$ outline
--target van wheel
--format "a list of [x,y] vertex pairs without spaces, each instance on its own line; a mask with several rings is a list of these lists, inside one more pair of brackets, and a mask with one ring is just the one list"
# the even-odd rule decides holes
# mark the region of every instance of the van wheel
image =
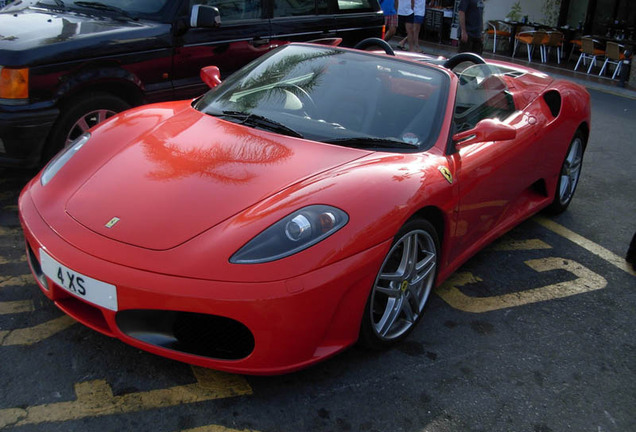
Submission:
[[52,158],[57,152],[71,143],[80,136],[94,126],[112,116],[131,107],[129,104],[123,100],[115,96],[105,93],[88,93],[80,97],[76,97],[63,105],[61,114],[53,128],[47,145],[43,152],[42,162],[45,162]]

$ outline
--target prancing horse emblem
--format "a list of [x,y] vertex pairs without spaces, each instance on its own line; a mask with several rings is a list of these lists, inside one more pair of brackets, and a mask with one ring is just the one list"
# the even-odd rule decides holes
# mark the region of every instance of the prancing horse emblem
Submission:
[[452,175],[450,171],[447,167],[443,166],[439,166],[438,169],[440,172],[449,183],[450,184],[454,183],[453,182],[453,178]]
[[105,226],[105,227],[110,229],[111,228],[115,225],[120,221],[120,218],[116,217],[113,217]]

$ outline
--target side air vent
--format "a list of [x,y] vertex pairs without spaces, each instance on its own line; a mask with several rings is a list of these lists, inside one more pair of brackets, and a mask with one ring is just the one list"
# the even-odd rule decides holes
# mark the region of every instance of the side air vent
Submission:
[[552,116],[556,118],[559,114],[561,109],[562,104],[562,100],[561,96],[559,92],[555,90],[551,90],[546,92],[543,97],[551,112]]

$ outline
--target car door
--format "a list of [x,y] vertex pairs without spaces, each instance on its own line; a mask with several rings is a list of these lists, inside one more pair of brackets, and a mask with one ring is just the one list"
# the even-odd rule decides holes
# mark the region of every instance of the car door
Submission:
[[189,17],[193,6],[198,3],[216,7],[220,13],[221,22],[219,26],[211,28],[188,28],[181,34],[176,36],[173,81],[177,98],[195,97],[207,90],[199,76],[202,67],[214,65],[219,67],[222,77],[226,77],[233,72],[257,57],[276,47],[270,43],[270,22],[260,0],[185,0],[182,15]]
[[455,118],[456,127],[460,130],[469,130],[486,117],[501,120],[516,128],[516,138],[511,140],[475,143],[463,147],[453,155],[459,187],[459,200],[454,248],[451,252],[453,258],[471,249],[484,247],[482,242],[489,241],[492,234],[503,225],[518,218],[517,212],[524,212],[532,202],[546,197],[533,189],[541,176],[535,171],[542,153],[536,149],[535,143],[541,131],[537,124],[536,114],[530,109],[516,110],[503,80],[497,76],[482,76],[472,83],[471,78],[462,75],[458,91]]

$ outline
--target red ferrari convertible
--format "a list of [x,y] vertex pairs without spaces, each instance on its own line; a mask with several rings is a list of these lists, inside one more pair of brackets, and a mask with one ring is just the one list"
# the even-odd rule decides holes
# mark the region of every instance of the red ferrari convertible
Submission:
[[193,364],[237,373],[274,374],[294,371],[330,357],[357,342],[373,348],[388,347],[403,339],[419,321],[431,290],[488,243],[544,207],[560,213],[570,204],[579,178],[590,127],[590,100],[583,87],[528,69],[463,53],[447,60],[414,55],[350,49],[314,44],[289,44],[253,62],[221,83],[216,67],[203,69],[202,78],[213,88],[199,99],[143,106],[112,117],[69,145],[24,188],[19,203],[29,264],[43,292],[64,312],[95,330],[152,353]]

